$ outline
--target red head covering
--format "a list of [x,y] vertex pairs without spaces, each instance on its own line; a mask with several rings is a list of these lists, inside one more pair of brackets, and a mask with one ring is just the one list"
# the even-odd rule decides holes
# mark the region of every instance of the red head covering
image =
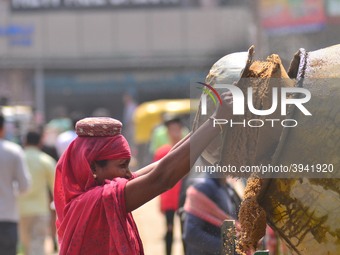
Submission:
[[126,213],[125,204],[124,188],[128,180],[123,178],[115,178],[112,180],[107,180],[105,185],[101,186],[97,186],[90,168],[91,163],[98,160],[123,159],[131,157],[130,149],[128,143],[124,137],[120,134],[118,135],[103,137],[77,137],[70,145],[58,162],[57,166],[55,183],[54,198],[57,215],[57,222],[59,242],[61,244],[60,255],[67,254],[143,254],[142,245],[133,219],[131,213]]
[[69,146],[66,152],[62,156],[58,162],[57,166],[56,181],[56,190],[63,189],[55,195],[55,200],[60,199],[60,201],[64,206],[75,197],[83,193],[96,186],[96,185],[90,165],[95,161],[113,159],[123,159],[131,157],[130,149],[127,140],[121,135],[117,135],[112,137],[77,137]]

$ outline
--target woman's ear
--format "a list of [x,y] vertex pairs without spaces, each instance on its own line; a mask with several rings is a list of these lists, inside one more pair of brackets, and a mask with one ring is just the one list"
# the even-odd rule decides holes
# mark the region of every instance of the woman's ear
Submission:
[[96,164],[94,162],[90,164],[90,166],[93,176],[94,179],[97,180],[96,168]]
[[90,165],[91,170],[94,174],[96,171],[96,165],[93,161]]

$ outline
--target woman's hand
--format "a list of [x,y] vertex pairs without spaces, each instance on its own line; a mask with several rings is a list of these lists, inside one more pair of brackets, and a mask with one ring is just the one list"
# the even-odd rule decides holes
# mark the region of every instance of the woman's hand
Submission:
[[220,96],[222,100],[222,104],[219,104],[218,107],[212,116],[217,119],[230,119],[232,116],[232,114],[233,100],[232,93],[229,91],[221,94]]

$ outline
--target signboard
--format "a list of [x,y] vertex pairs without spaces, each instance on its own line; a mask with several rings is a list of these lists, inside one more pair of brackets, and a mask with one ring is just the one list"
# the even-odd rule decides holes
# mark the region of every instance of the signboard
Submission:
[[10,24],[9,24],[4,26],[0,24],[0,39],[4,37],[7,41],[9,46],[31,46],[32,44],[33,37],[34,31],[34,27],[31,25]]
[[139,8],[148,7],[146,8],[159,7],[170,7],[179,6],[182,0],[11,0],[11,9],[14,11],[44,10],[52,10],[87,9],[100,9],[115,8],[120,9]]
[[298,33],[303,32],[316,31],[321,29],[325,26],[326,19],[323,0],[260,0],[260,11],[261,23],[263,27],[267,32],[272,33]]

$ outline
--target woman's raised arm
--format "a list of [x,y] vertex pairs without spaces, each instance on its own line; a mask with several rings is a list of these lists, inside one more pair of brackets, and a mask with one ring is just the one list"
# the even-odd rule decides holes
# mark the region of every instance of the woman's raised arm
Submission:
[[[193,133],[172,150],[163,158],[159,161],[155,162],[151,166],[144,169],[144,174],[140,176],[137,171],[138,177],[128,182],[125,189],[126,207],[127,212],[133,211],[142,205],[173,186],[183,177],[189,172],[193,164],[213,138],[217,136],[221,131],[219,127],[213,127],[213,119],[209,119]],[[222,104],[217,109],[214,114],[215,119],[230,119],[232,115],[232,98],[231,93],[224,93],[221,95],[222,99]]]

